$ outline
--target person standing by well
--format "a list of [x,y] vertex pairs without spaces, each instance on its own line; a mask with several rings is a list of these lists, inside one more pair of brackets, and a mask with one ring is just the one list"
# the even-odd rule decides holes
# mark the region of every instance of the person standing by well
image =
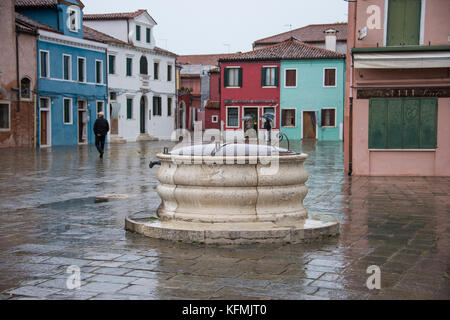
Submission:
[[100,158],[103,158],[104,148],[106,136],[109,131],[109,125],[108,121],[104,118],[104,114],[103,112],[99,112],[98,114],[98,118],[96,120],[94,124],[93,130],[95,135],[95,144],[97,149],[100,154]]

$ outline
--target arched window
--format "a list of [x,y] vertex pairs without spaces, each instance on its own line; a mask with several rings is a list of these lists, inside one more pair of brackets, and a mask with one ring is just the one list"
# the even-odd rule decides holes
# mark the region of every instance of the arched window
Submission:
[[148,64],[147,60],[145,56],[142,56],[140,59],[140,74],[142,74],[147,75],[148,73]]
[[21,79],[21,89],[20,87],[21,94],[21,98],[26,99],[30,99],[31,97],[31,82],[29,78],[25,77]]

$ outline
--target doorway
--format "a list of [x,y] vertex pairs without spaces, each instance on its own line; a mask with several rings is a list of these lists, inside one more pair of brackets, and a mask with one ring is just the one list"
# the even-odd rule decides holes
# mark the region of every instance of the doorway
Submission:
[[51,117],[50,110],[50,100],[47,98],[40,98],[40,146],[42,147],[46,147],[51,145],[51,141],[50,134],[51,133],[50,126],[51,123],[50,118]]
[[256,131],[258,131],[258,108],[244,108],[244,117],[249,116],[253,117],[252,118],[252,119],[250,122],[250,123],[249,127],[245,127],[244,130],[253,129]]
[[146,133],[146,101],[144,96],[142,96],[140,100],[140,133]]
[[87,127],[88,119],[86,105],[86,101],[82,100],[78,100],[78,105],[77,103],[78,111],[78,143],[81,144],[86,144],[87,142]]
[[316,139],[316,123],[317,125],[316,117],[316,113],[313,111],[304,111],[303,114],[303,139]]

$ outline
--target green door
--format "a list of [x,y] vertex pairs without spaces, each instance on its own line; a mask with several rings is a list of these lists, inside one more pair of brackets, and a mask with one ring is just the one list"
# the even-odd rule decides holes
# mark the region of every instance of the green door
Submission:
[[420,35],[421,0],[389,0],[388,10],[387,33],[387,46],[419,45]]

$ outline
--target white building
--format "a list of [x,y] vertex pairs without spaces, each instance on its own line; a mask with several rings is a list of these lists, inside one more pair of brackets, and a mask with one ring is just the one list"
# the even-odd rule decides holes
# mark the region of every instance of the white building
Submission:
[[107,62],[111,132],[110,141],[114,142],[147,140],[156,138],[161,139],[169,139],[175,127],[175,115],[177,102],[175,69],[176,55],[155,46],[154,27],[157,23],[145,10],[139,10],[135,12],[103,14],[85,14],[83,18],[84,24],[114,38],[114,41],[107,37],[103,40],[108,43],[108,55]]

